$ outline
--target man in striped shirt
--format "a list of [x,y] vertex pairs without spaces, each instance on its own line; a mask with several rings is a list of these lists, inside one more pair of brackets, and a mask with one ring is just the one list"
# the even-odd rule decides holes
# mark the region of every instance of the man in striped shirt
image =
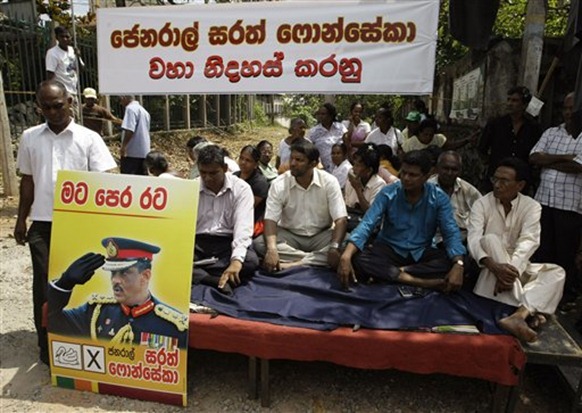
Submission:
[[534,258],[538,262],[550,262],[558,264],[566,270],[566,281],[563,298],[560,307],[561,311],[567,311],[573,308],[575,299],[578,294],[577,290],[581,285],[575,264],[575,257],[577,248],[580,242],[582,227],[582,135],[573,136],[573,118],[574,92],[564,97],[563,112],[564,123],[545,131],[540,139],[531,151],[529,159],[530,163],[541,168],[541,180],[540,185],[534,198],[542,205],[541,226],[542,224],[541,244]]

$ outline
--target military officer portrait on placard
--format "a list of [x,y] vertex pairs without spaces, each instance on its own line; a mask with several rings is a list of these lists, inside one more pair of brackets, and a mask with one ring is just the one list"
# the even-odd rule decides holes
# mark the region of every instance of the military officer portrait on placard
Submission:
[[[158,246],[135,240],[117,237],[104,238],[101,243],[108,257],[95,253],[87,253],[73,262],[59,279],[50,283],[48,294],[48,319],[50,332],[58,334],[89,337],[94,340],[105,340],[115,344],[138,344],[153,348],[165,348],[169,350],[176,348],[186,348],[187,340],[188,316],[155,298],[150,291],[150,282],[153,276],[152,263],[154,255],[161,251]],[[86,303],[76,308],[66,309],[75,286],[85,284],[99,268],[110,273],[113,296],[92,295]]]

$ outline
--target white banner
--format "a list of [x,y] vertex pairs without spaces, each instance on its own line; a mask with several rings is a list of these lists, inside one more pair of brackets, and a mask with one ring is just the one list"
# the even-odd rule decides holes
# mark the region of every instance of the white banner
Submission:
[[439,0],[388,0],[384,1],[364,1],[272,2],[98,9],[97,27],[100,93],[108,94],[291,93],[432,94]]

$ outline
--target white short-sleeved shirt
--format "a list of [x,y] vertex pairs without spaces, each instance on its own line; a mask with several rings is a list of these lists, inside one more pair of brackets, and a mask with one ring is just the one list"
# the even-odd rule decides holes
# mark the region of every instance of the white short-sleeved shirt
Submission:
[[301,236],[312,236],[331,227],[332,223],[339,218],[347,217],[347,212],[339,184],[336,178],[324,171],[314,168],[312,182],[306,189],[299,185],[293,175],[288,171],[277,178],[271,183],[267,200],[265,219],[277,222],[279,226]]
[[35,221],[45,221],[52,222],[54,193],[58,170],[91,171],[104,172],[117,166],[102,138],[96,132],[77,124],[72,119],[67,128],[57,135],[50,129],[46,123],[26,130],[21,137],[17,159],[17,166],[22,174],[31,175],[34,183],[34,199],[31,210],[30,218]]
[[137,101],[133,100],[126,107],[121,129],[132,131],[134,135],[127,145],[126,156],[137,158],[145,158],[150,149],[150,114]]
[[428,144],[424,144],[419,140],[417,136],[413,136],[402,144],[402,150],[405,152],[409,152],[413,150],[421,150],[426,148],[430,146],[438,146],[440,149],[446,143],[447,139],[443,134],[435,134],[432,139]]
[[331,174],[336,177],[340,185],[340,189],[344,189],[346,185],[348,173],[352,168],[352,164],[346,159],[339,165],[334,165]]
[[[376,196],[385,185],[386,187],[386,182],[380,177],[376,174],[373,174],[368,181],[363,191],[364,197],[371,206]],[[346,184],[345,191],[345,202],[347,207],[354,208],[359,201],[356,191],[348,180]]]
[[398,149],[399,144],[403,142],[402,134],[399,130],[391,126],[385,134],[378,128],[374,129],[367,137],[365,141],[367,143],[373,143],[377,145],[388,145],[392,150],[395,155]]
[[73,95],[77,95],[77,81],[78,65],[74,50],[71,46],[68,46],[68,50],[66,52],[57,45],[48,50],[45,57],[46,70],[55,73],[55,79],[64,85],[69,93]]
[[331,150],[333,145],[342,141],[343,134],[348,131],[341,122],[333,122],[329,130],[319,124],[310,129],[306,137],[316,146],[319,151],[321,161],[326,171],[330,172],[333,166],[333,163],[331,157]]

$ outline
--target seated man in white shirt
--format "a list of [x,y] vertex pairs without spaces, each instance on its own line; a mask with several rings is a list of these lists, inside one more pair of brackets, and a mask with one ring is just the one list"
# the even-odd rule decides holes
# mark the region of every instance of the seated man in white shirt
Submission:
[[251,246],[254,222],[254,198],[250,186],[243,180],[227,172],[224,151],[216,145],[209,145],[200,150],[197,160],[200,177],[200,195],[196,231],[193,277],[193,282],[214,286],[226,293],[232,293],[231,287],[239,285],[244,278],[251,277],[258,266],[258,259]]
[[498,321],[501,327],[525,342],[537,341],[537,333],[533,329],[546,320],[541,314],[553,314],[562,296],[565,277],[564,269],[554,264],[532,264],[529,260],[540,244],[540,227],[541,207],[537,201],[519,192],[526,186],[529,172],[528,165],[518,158],[506,158],[500,162],[492,178],[493,191],[476,201],[471,212],[468,233],[468,244],[471,255],[482,267],[474,292],[478,295],[517,307],[514,313]]
[[[481,193],[472,185],[459,177],[462,170],[462,159],[459,153],[452,151],[447,151],[440,154],[438,158],[436,168],[437,174],[431,177],[427,182],[433,182],[438,186],[450,197],[451,205],[453,208],[455,220],[461,232],[461,236],[464,243],[467,238],[467,230],[469,223],[469,218],[472,206],[481,197]],[[442,236],[438,232],[436,238],[437,243],[442,241]]]
[[338,181],[331,174],[315,168],[318,163],[319,150],[310,141],[292,145],[290,169],[272,182],[268,195],[264,225],[264,237],[255,238],[255,248],[259,254],[264,255],[263,267],[269,272],[300,265],[329,266],[336,269],[340,256],[339,247],[345,236],[347,224],[347,213]]

